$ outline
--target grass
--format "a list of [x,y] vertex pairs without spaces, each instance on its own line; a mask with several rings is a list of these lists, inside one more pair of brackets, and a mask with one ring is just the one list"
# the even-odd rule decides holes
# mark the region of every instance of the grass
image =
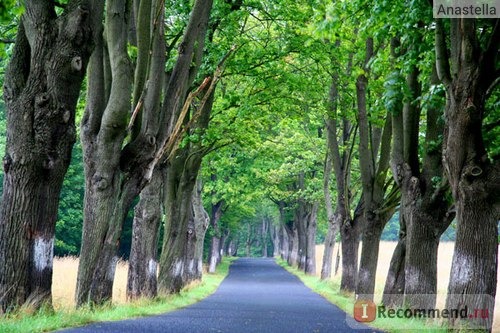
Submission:
[[[74,309],[74,305],[67,308],[66,304],[73,304],[74,286],[63,292],[64,288],[59,285],[54,291],[54,311],[42,311],[32,314],[22,311],[6,316],[0,320],[0,333],[11,333],[46,332],[69,327],[80,326],[95,322],[120,320],[129,318],[160,314],[178,309],[195,303],[208,296],[214,292],[228,273],[231,258],[224,258],[214,274],[204,274],[202,281],[193,283],[187,286],[178,294],[161,297],[154,299],[141,299],[131,302],[125,302],[125,293],[114,294],[113,300],[115,304],[92,309],[88,308]],[[58,265],[66,267],[67,276],[63,284],[70,284],[73,272],[76,280],[76,273],[73,269],[75,265],[70,264],[69,259],[60,259],[63,261],[54,263],[54,272]],[[121,283],[126,265],[122,263],[118,267],[114,291],[122,287]],[[54,287],[58,282],[58,276],[54,273]],[[62,295],[72,295],[67,299]],[[74,264],[76,259],[72,259]]]

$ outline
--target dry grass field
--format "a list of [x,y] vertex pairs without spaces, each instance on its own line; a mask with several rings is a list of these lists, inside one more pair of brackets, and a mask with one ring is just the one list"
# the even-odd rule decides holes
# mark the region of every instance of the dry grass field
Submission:
[[[438,293],[439,293],[437,307],[444,307],[445,299],[451,267],[451,263],[453,255],[454,246],[454,242],[442,242],[439,247],[438,256]],[[375,303],[381,300],[383,290],[392,255],[397,242],[387,242],[383,241],[380,246],[376,278]],[[493,332],[500,332],[500,304],[499,297],[496,298]],[[317,275],[320,276],[324,246],[319,244],[316,248],[316,259]],[[332,279],[340,284],[341,268],[340,266],[338,273]],[[337,253],[337,245],[334,250],[334,263]],[[500,285],[497,285],[497,290],[500,290]],[[500,277],[496,280],[500,281]]]
[[[78,257],[59,257],[54,259],[53,276],[52,290],[53,296],[53,302],[55,309],[69,308],[73,308],[75,305],[74,299],[76,284],[78,265]],[[126,289],[128,269],[127,263],[123,261],[119,261],[117,265],[113,291],[113,303],[118,304],[126,303]]]

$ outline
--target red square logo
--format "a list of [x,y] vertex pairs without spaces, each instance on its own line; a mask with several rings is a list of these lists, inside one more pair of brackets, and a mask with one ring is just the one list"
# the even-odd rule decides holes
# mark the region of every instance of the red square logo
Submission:
[[376,306],[374,302],[370,300],[357,300],[354,305],[354,309],[353,314],[355,320],[359,322],[371,322],[375,320],[376,316]]

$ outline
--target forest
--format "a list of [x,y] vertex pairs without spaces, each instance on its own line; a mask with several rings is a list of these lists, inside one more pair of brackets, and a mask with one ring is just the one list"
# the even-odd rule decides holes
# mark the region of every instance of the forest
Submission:
[[[13,312],[28,301],[36,307],[50,303],[54,256],[78,255],[79,263],[75,297],[76,307],[110,302],[117,259],[128,259],[127,300],[176,293],[206,272],[213,274],[223,255],[279,257],[308,274],[319,272],[323,280],[332,278],[335,243],[340,243],[341,291],[373,299],[380,240],[397,241],[392,258],[384,289],[384,306],[432,309],[436,303],[439,242],[455,241],[445,307],[487,309],[491,315],[480,320],[480,328],[491,329],[496,297],[500,209],[500,18],[434,18],[432,2],[417,0],[402,1],[246,0],[63,0],[59,1],[11,0],[0,3],[0,77],[3,99],[0,103],[0,153],[3,157],[0,214],[0,313]],[[325,244],[321,267],[316,267],[316,244]]]

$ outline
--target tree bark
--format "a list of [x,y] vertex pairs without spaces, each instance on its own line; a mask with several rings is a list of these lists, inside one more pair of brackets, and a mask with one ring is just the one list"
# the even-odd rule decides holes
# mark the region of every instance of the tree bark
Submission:
[[[449,214],[449,205],[446,199],[447,187],[444,182],[433,184],[434,180],[442,178],[443,174],[442,161],[442,143],[437,144],[443,132],[443,124],[439,120],[442,108],[430,106],[427,111],[427,124],[425,142],[426,152],[422,159],[422,171],[420,171],[420,164],[417,150],[410,152],[410,156],[405,156],[406,163],[399,169],[403,171],[403,179],[401,184],[403,209],[407,229],[405,271],[405,304],[410,307],[420,309],[431,309],[435,308],[437,289],[437,260],[439,240],[442,234],[452,222],[454,214]],[[405,145],[418,145],[418,137],[419,133],[418,122],[420,112],[415,110],[418,106],[411,106],[415,103],[406,103],[403,114],[407,113],[404,128],[405,133],[410,132],[413,138],[405,141]],[[414,70],[409,76],[408,85],[415,99],[419,96],[418,79],[418,71]],[[438,84],[437,74],[434,69],[431,85]]]
[[319,205],[318,201],[308,205],[311,207],[307,215],[306,234],[306,261],[304,270],[306,274],[311,275],[316,275],[316,241],[317,219],[317,213]]
[[198,175],[197,183],[193,191],[192,206],[193,211],[194,227],[196,239],[195,245],[194,260],[194,264],[193,268],[195,271],[192,275],[196,277],[196,279],[201,279],[203,271],[203,252],[205,236],[210,220],[210,218],[203,206],[202,199],[202,194],[203,186],[200,175]]
[[267,258],[268,257],[267,244],[269,229],[269,222],[267,217],[264,217],[262,221],[261,238],[262,252],[262,256],[263,258]]
[[157,293],[157,270],[159,230],[162,213],[161,208],[162,207],[161,200],[162,177],[159,171],[155,171],[149,183],[141,192],[139,202],[135,208],[132,235],[131,254],[130,252],[127,286],[127,299],[135,299],[143,297],[150,298],[156,297]]
[[52,267],[55,226],[61,186],[71,158],[72,147],[75,141],[75,110],[86,68],[98,33],[95,28],[102,16],[102,4],[98,1],[83,1],[69,1],[62,15],[57,16],[53,2],[25,1],[25,10],[19,24],[18,33],[11,60],[5,75],[4,96],[7,118],[7,134],[6,151],[3,161],[4,175],[3,190],[0,213],[0,312],[11,311],[26,302],[36,309],[43,303],[51,303]]
[[[328,152],[325,161],[323,185],[327,215],[328,226],[327,233],[325,237],[323,257],[322,261],[321,278],[322,280],[331,278],[333,255],[333,250],[336,238],[339,228],[339,221],[335,219],[338,215],[333,212],[332,202],[330,190],[330,178],[332,170],[332,160]],[[329,146],[328,141],[327,144]]]
[[225,255],[225,251],[227,240],[228,240],[230,235],[230,231],[227,229],[225,229],[222,233],[222,234],[219,245],[218,258],[217,265],[221,263],[222,257],[226,256]]
[[287,228],[288,240],[289,240],[288,245],[288,256],[287,261],[290,266],[294,266],[296,267],[298,266],[299,254],[299,241],[297,229],[294,224],[289,228]]
[[[189,222],[192,217],[192,194],[201,165],[204,152],[199,143],[194,143],[178,149],[176,155],[169,159],[166,172],[165,189],[165,202],[166,218],[164,239],[160,261],[159,291],[164,294],[178,292],[189,282],[198,278],[194,265],[196,237],[195,230],[189,228]],[[203,108],[201,114],[193,130],[204,132],[209,123],[214,97],[213,91]]]
[[[500,217],[500,165],[498,161],[491,161],[487,156],[482,135],[482,128],[487,94],[498,81],[498,46],[500,39],[500,23],[498,19],[492,20],[493,26],[485,36],[488,40],[479,42],[475,19],[460,19],[450,19],[450,53],[447,49],[445,28],[441,19],[436,22],[436,54],[438,74],[445,87],[447,95],[443,149],[444,169],[450,184],[456,208],[457,232],[448,292],[447,308],[456,308],[466,304],[471,308],[486,309],[489,314],[488,318],[483,318],[473,321],[481,329],[491,330],[494,310],[494,299],[496,295],[497,258],[498,252],[497,224]],[[450,319],[451,326],[462,324],[459,320]],[[485,295],[473,297],[466,295]]]
[[361,199],[357,206],[353,219],[347,219],[342,225],[340,231],[341,231],[342,271],[340,290],[347,292],[354,292],[356,287],[358,271],[358,257],[360,234],[360,226],[365,223],[362,222],[363,216],[363,205]]
[[[337,136],[337,114],[338,95],[337,82],[338,78],[334,76],[332,79],[332,83],[330,91],[330,111],[333,113],[328,115],[325,121],[327,137],[327,154],[324,173],[323,188],[327,213],[328,225],[327,235],[325,239],[325,247],[321,275],[321,279],[326,279],[331,277],[331,270],[333,249],[337,234],[342,226],[349,224],[350,218],[350,192],[349,183],[351,159],[353,149],[356,130],[348,120],[344,118],[342,121],[341,143],[346,146],[350,144],[350,149],[341,153],[339,143]],[[333,210],[330,189],[329,178],[333,167],[336,178],[337,200],[337,206],[335,211]],[[353,240],[356,244],[343,244],[342,248],[347,250],[346,254],[349,256],[353,254],[349,246],[358,246],[358,241],[348,235],[352,230],[346,230],[346,233],[342,239],[348,240]],[[355,259],[357,268],[357,247]],[[349,143],[352,137],[352,144]],[[354,257],[349,257],[348,261]]]
[[[367,99],[368,78],[363,74],[358,77],[356,84],[356,90],[358,109],[359,137],[359,156],[362,182],[365,220],[363,236],[362,250],[356,290],[357,295],[362,295],[366,299],[372,299],[374,291],[380,236],[385,225],[395,209],[395,204],[390,203],[385,196],[386,189],[389,187],[386,183],[387,174],[389,167],[391,140],[392,133],[391,114],[387,112],[385,123],[382,129],[373,126],[368,119]],[[368,71],[367,65],[373,54],[373,39],[367,38],[366,46],[365,71]],[[378,160],[375,158],[379,155]]]
[[273,246],[273,257],[275,258],[279,257],[281,252],[280,233],[280,228],[276,224],[272,224],[270,228],[271,235]]
[[[138,193],[133,193],[139,179],[135,178],[131,181],[122,183],[120,164],[121,147],[124,139],[127,117],[130,107],[130,100],[122,97],[130,93],[132,86],[129,61],[126,48],[127,38],[128,3],[124,0],[114,0],[107,3],[106,30],[107,52],[99,50],[93,55],[89,77],[88,103],[82,122],[81,138],[84,155],[86,185],[84,203],[84,221],[76,293],[77,307],[87,302],[101,303],[111,299],[115,267],[117,260],[117,250],[122,224],[134,197]],[[106,53],[109,53],[109,63],[112,79],[110,83],[106,81]],[[104,88],[110,84],[109,96]]]
[[[212,236],[209,257],[209,266],[208,273],[215,273],[216,268],[220,260],[220,244],[222,235],[219,226],[219,221],[222,215],[222,211],[224,203],[225,202],[221,200],[212,206],[211,217],[210,222],[213,229],[214,235]],[[249,242],[247,239],[247,245]]]
[[289,256],[289,242],[288,233],[285,226],[282,224],[280,228],[280,254],[282,259],[287,261]]

